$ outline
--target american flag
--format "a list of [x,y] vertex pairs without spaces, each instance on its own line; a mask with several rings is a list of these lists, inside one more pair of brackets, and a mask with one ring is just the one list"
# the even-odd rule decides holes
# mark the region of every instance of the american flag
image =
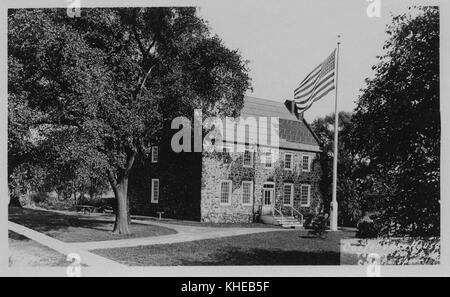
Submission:
[[327,58],[310,73],[307,76],[294,91],[294,99],[297,113],[299,114],[307,110],[316,101],[323,97],[335,88],[335,84],[334,80],[335,74],[335,58],[336,50],[334,50],[328,58]]

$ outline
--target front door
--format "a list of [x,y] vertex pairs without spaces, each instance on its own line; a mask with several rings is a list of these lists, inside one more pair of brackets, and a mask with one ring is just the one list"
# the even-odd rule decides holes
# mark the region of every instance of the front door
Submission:
[[263,186],[263,200],[262,211],[262,215],[272,215],[273,213],[274,195],[274,191],[275,187],[274,183],[265,183]]

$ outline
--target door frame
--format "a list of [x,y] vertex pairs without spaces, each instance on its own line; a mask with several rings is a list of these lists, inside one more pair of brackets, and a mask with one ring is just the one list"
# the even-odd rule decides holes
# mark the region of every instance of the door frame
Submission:
[[[270,214],[273,215],[274,210],[273,210],[275,203],[275,182],[265,182],[263,183],[262,192],[262,215],[268,215],[264,212],[269,212],[269,208],[270,210]],[[271,194],[271,199],[270,204],[265,204],[265,191],[269,191],[273,194]],[[272,188],[265,188],[265,185],[271,185],[274,187]]]

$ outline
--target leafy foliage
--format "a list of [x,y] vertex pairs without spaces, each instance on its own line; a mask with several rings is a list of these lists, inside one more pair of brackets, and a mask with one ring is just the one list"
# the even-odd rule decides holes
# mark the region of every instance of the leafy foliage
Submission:
[[[379,56],[380,62],[374,66],[375,78],[366,80],[367,86],[357,102],[357,106],[353,114],[343,112],[339,114],[339,151],[337,196],[339,204],[341,224],[354,224],[360,220],[366,212],[381,212],[377,222],[376,233],[395,235],[405,234],[417,236],[439,235],[440,226],[439,195],[440,171],[439,167],[440,157],[439,70],[439,10],[434,7],[415,9],[413,14],[404,14],[394,17],[392,25],[388,26],[387,33],[389,37],[384,46],[385,55]],[[331,196],[334,120],[334,114],[315,120],[312,126],[315,132],[322,140],[325,153],[322,158],[323,172],[327,173],[322,180],[322,190],[329,201]]]
[[[366,174],[364,163],[357,158],[357,152],[349,145],[350,141],[350,134],[352,127],[352,113],[346,112],[339,112],[338,132],[338,173],[337,198],[339,205],[339,215],[340,225],[355,226],[365,211],[372,207],[368,202],[371,200],[364,191],[370,187],[363,182],[361,177]],[[334,113],[324,117],[315,119],[312,125],[313,130],[322,142],[324,152],[321,156],[321,164],[323,175],[321,181],[321,189],[325,207],[331,204],[331,195],[334,149]]]
[[367,85],[357,103],[357,107],[352,120],[353,124],[351,143],[359,158],[367,161],[369,173],[374,183],[373,191],[381,196],[383,201],[383,211],[380,219],[383,224],[385,234],[406,234],[418,236],[440,235],[440,192],[439,188],[440,176],[440,124],[439,101],[439,10],[435,6],[417,9],[417,15],[405,14],[394,17],[393,22],[387,29],[388,39],[384,46],[385,54],[379,57],[380,63],[373,67],[376,73],[374,79],[367,79]]
[[[9,130],[11,137],[9,144],[9,156],[18,162],[25,155],[29,156],[29,162],[51,164],[50,170],[57,178],[61,172],[101,185],[101,181],[108,180],[119,202],[116,229],[120,233],[128,233],[125,217],[128,210],[127,195],[129,174],[138,155],[146,156],[152,144],[158,143],[174,116],[192,115],[195,108],[202,108],[204,116],[219,115],[230,116],[238,113],[243,104],[244,93],[250,85],[247,69],[238,52],[227,49],[217,36],[211,36],[205,22],[197,16],[195,8],[123,8],[119,9],[84,9],[80,18],[68,18],[65,9],[22,9],[9,11],[8,51],[9,73]],[[55,178],[54,186],[61,182]],[[29,146],[34,152],[27,152]]]
[[312,228],[309,232],[309,233],[318,237],[322,237],[325,232],[326,232],[328,219],[329,217],[328,213],[321,213],[314,218],[312,222]]

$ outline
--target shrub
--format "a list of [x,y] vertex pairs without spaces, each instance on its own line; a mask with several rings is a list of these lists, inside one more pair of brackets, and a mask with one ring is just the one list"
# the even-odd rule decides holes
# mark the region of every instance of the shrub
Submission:
[[315,217],[312,222],[312,229],[309,233],[316,236],[321,237],[326,230],[327,226],[328,219],[329,215],[327,213],[325,214],[320,214]]
[[310,213],[308,213],[304,215],[304,222],[303,224],[305,228],[310,229],[312,228],[313,222],[315,218],[314,214]]
[[37,203],[41,203],[47,200],[48,198],[48,197],[47,193],[42,192],[38,192],[36,193],[32,193],[30,196],[32,202]]
[[377,218],[375,214],[371,215],[367,214],[358,222],[357,226],[357,230],[356,237],[359,238],[374,238],[378,237],[380,231],[380,227],[378,223],[377,222]]

